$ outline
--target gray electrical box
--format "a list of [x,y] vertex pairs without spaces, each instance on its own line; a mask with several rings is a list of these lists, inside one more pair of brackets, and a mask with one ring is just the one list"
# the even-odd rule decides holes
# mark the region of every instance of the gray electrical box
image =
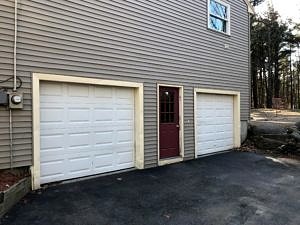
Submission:
[[7,106],[8,104],[8,96],[7,92],[0,90],[0,105],[3,106]]
[[23,94],[19,92],[10,92],[9,95],[8,100],[9,98],[9,108],[12,109],[22,109],[23,107]]

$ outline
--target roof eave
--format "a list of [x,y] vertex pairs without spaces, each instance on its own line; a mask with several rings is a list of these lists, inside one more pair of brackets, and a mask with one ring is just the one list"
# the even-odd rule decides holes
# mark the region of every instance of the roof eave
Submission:
[[255,14],[255,12],[254,7],[250,4],[249,0],[244,0],[248,7],[248,12],[251,14]]

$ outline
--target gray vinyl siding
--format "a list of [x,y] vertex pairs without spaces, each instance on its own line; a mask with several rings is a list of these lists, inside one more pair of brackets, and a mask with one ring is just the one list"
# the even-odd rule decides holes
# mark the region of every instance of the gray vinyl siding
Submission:
[[[23,111],[13,111],[12,113],[14,133],[13,134],[14,145],[13,158],[13,166],[17,167],[19,166],[30,165],[32,160],[32,141],[31,126],[32,122],[31,109],[31,89],[30,76],[24,76],[20,75],[24,83],[22,90],[26,99]],[[2,0],[0,3],[0,80],[4,80],[13,75],[13,57],[14,25],[14,3],[11,1],[6,1]],[[4,107],[0,107],[0,168],[10,168],[10,153],[9,128],[9,113]],[[12,87],[12,82],[8,82],[4,84],[0,84],[0,86],[5,86]]]
[[[207,0],[115,0],[19,0],[19,21],[17,65],[18,74],[24,81],[21,91],[25,93],[25,106],[23,111],[13,111],[14,125],[14,166],[26,166],[32,164],[32,132],[31,77],[33,72],[90,77],[105,79],[140,82],[144,82],[145,163],[146,167],[156,166],[157,162],[157,93],[157,83],[180,85],[184,85],[184,145],[186,159],[192,159],[194,155],[193,87],[197,87],[241,91],[241,120],[248,120],[249,114],[249,93],[248,72],[249,66],[248,29],[249,25],[247,7],[244,0],[226,0],[231,6],[231,36],[224,35],[207,29]],[[0,80],[12,75],[13,63],[13,20],[14,4],[12,0],[0,0],[0,45],[1,49],[0,62]],[[0,107],[0,168],[8,168],[9,161],[8,111]],[[229,45],[229,49],[224,48],[225,43]]]

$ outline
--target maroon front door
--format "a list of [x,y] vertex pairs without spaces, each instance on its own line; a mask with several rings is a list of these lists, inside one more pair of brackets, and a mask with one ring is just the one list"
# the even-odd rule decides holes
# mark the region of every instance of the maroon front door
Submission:
[[160,87],[159,92],[159,135],[160,157],[161,159],[179,156],[179,128],[180,130],[179,123],[179,88],[167,87]]

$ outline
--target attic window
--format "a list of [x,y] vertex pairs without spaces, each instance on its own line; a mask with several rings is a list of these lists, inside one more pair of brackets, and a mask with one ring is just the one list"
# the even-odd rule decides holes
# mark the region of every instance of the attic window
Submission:
[[218,0],[208,0],[208,26],[209,28],[226,34],[230,34],[230,8],[229,4],[222,2],[224,1]]

